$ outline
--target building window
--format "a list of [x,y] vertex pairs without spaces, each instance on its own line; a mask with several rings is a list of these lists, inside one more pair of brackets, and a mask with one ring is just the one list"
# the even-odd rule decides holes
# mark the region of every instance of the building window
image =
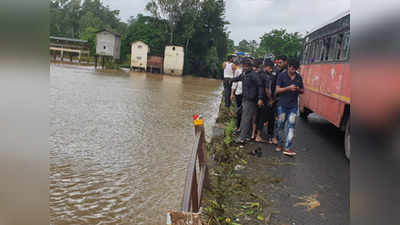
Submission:
[[103,46],[104,51],[106,48],[106,46]]
[[141,47],[142,49],[142,45],[138,45],[139,50]]
[[138,55],[137,60],[141,60],[143,58],[139,56]]

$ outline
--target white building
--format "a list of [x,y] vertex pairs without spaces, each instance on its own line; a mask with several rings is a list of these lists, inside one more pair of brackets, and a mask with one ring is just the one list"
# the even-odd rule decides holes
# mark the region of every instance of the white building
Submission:
[[147,64],[149,49],[148,45],[141,41],[136,41],[131,44],[131,69],[144,69],[145,72],[147,69]]
[[117,33],[109,30],[104,29],[99,31],[96,34],[96,54],[102,56],[110,56],[114,58],[115,59],[119,59],[120,57],[121,38],[120,34]]
[[165,50],[164,59],[164,73],[168,74],[179,75],[183,75],[184,57],[184,51],[183,47],[179,46],[166,46]]

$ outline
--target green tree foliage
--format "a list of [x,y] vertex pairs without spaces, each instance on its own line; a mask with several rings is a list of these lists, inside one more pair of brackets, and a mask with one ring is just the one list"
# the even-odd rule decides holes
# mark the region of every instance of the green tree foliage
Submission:
[[253,40],[249,42],[249,52],[250,56],[255,57],[257,57],[256,52],[256,51],[258,48],[258,43],[254,40]]
[[235,49],[234,42],[233,40],[228,38],[227,41],[227,52],[228,54],[232,54],[235,53]]
[[246,40],[241,40],[238,45],[238,46],[237,50],[241,52],[249,52],[250,50],[250,43]]
[[166,21],[161,20],[153,17],[145,16],[140,14],[135,18],[131,18],[129,22],[127,30],[123,37],[122,43],[123,49],[128,50],[121,54],[130,54],[130,47],[132,42],[138,41],[142,41],[148,45],[150,49],[150,53],[153,55],[163,56],[165,46],[168,42],[168,36],[166,33]]
[[224,20],[225,8],[225,0],[151,0],[145,8],[152,16],[138,15],[129,19],[127,23],[119,21],[119,10],[111,10],[108,6],[104,6],[101,0],[50,0],[50,35],[89,40],[91,47],[91,53],[95,54],[95,32],[101,29],[111,29],[121,34],[121,60],[125,61],[130,60],[131,43],[140,40],[149,45],[151,55],[164,55],[165,45],[172,44],[185,47],[184,73],[216,78],[222,77],[222,63],[228,52],[233,54],[233,41],[228,41],[229,34],[225,31],[228,23]]
[[277,56],[278,55],[297,56],[298,52],[300,52],[302,48],[302,43],[303,39],[298,32],[293,33],[289,33],[284,29],[275,29],[270,32],[265,34],[260,38],[261,40],[259,48],[257,51],[258,54],[267,54],[271,53]]
[[169,37],[169,43],[176,45],[183,46],[185,50],[185,59],[184,72],[187,74],[193,74],[202,76],[218,78],[222,77],[222,70],[221,65],[227,53],[227,43],[228,35],[224,26],[228,23],[224,20],[225,6],[224,0],[157,0],[153,0],[148,4],[146,8],[155,18],[164,19],[167,21],[169,33],[173,33],[173,38]]

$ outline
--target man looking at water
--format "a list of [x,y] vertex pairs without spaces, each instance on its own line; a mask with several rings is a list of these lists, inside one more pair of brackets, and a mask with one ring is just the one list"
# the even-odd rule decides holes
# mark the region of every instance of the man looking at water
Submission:
[[[240,81],[236,82],[233,82],[232,87],[231,99],[232,101],[235,100],[236,104],[236,129],[233,133],[237,134],[240,132],[240,128],[242,112],[242,82]],[[243,71],[242,66],[238,60],[236,60],[235,63],[237,69],[235,71],[234,77],[239,77],[242,73]]]
[[224,74],[223,86],[224,84],[224,96],[225,106],[229,108],[231,105],[231,98],[230,100],[231,92],[231,80],[234,76],[234,71],[236,70],[236,66],[233,63],[233,56],[228,56],[228,62],[224,62],[223,64]]
[[300,65],[297,59],[291,59],[288,63],[288,70],[279,74],[277,81],[276,88],[276,93],[280,95],[277,107],[278,119],[277,124],[276,137],[278,141],[278,144],[275,151],[283,151],[283,139],[282,134],[286,129],[286,139],[284,145],[284,154],[290,156],[296,155],[296,153],[291,150],[292,145],[295,134],[295,127],[298,108],[298,100],[299,94],[304,94],[304,88],[302,79],[300,75],[297,71]]
[[252,71],[252,63],[246,58],[243,63],[243,73],[238,77],[233,78],[232,82],[242,81],[243,88],[242,99],[243,97],[242,107],[243,107],[241,123],[241,129],[239,138],[237,142],[242,143],[242,144],[249,139],[253,117],[258,105],[258,106],[262,106],[264,104],[263,100],[263,95],[264,89],[263,84],[257,72]]

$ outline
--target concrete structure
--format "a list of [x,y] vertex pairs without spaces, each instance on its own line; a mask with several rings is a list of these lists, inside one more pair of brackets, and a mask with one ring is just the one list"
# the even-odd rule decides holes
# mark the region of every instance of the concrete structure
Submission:
[[165,50],[164,61],[164,73],[168,74],[179,75],[183,75],[184,57],[184,51],[183,47],[177,46],[166,46]]
[[145,72],[147,69],[147,61],[148,57],[149,49],[148,45],[141,41],[136,41],[131,44],[131,69],[143,69]]
[[72,62],[72,57],[77,56],[80,64],[81,60],[81,56],[83,55],[87,56],[87,60],[89,60],[90,50],[89,52],[90,47],[87,40],[82,40],[63,37],[58,37],[50,36],[50,40],[49,47],[50,53],[53,57],[53,61],[57,59],[57,54],[59,51],[59,56],[62,62],[66,53],[68,53],[69,59],[70,57],[70,62]]
[[120,57],[121,38],[120,34],[117,33],[109,30],[104,29],[99,31],[96,34],[96,54],[102,56],[109,56],[114,58],[115,59],[119,59]]

